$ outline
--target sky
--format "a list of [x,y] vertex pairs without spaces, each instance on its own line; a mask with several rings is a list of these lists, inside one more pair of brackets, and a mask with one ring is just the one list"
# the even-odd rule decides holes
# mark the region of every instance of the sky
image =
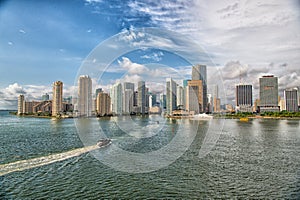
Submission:
[[[229,0],[221,1],[213,0],[209,1],[199,0],[109,0],[37,1],[5,0],[0,2],[0,109],[17,109],[17,95],[24,94],[27,100],[40,99],[43,93],[52,93],[52,83],[59,80],[64,82],[64,96],[72,95],[76,89],[77,76],[92,54],[100,48],[104,47],[108,40],[113,42],[117,38],[119,42],[126,41],[132,47],[141,47],[126,53],[129,46],[116,46],[112,49],[106,48],[97,57],[103,59],[112,55],[116,55],[110,63],[95,63],[94,67],[102,70],[101,76],[93,78],[94,88],[101,87],[106,90],[117,81],[127,81],[136,82],[140,80],[146,80],[146,85],[153,92],[163,92],[166,78],[173,77],[180,85],[182,79],[187,79],[191,77],[191,63],[189,57],[198,57],[200,62],[207,65],[209,87],[216,84],[219,88],[219,95],[223,103],[234,104],[234,85],[241,82],[253,85],[253,92],[254,98],[258,98],[258,86],[259,76],[272,74],[279,78],[279,87],[281,97],[284,88],[300,87],[300,0],[270,0],[266,1],[256,0]],[[155,32],[153,37],[145,37],[144,28],[154,28]],[[189,55],[177,53],[181,51],[188,52]],[[206,54],[199,54],[198,48]]]

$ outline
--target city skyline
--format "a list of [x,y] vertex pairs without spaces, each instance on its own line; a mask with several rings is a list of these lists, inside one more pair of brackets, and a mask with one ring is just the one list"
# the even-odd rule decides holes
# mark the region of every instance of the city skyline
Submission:
[[[253,1],[246,3],[230,1],[226,2],[210,2],[194,1],[182,2],[156,1],[152,3],[130,1],[114,2],[91,0],[77,0],[71,3],[47,1],[35,2],[6,1],[1,3],[0,11],[0,45],[0,71],[1,75],[0,86],[0,109],[16,109],[17,103],[16,96],[23,94],[29,98],[35,100],[45,93],[52,94],[50,87],[53,80],[61,80],[64,84],[64,94],[69,97],[73,93],[76,74],[83,60],[95,46],[112,36],[122,31],[145,27],[154,27],[177,32],[204,48],[217,66],[207,65],[208,77],[208,85],[219,84],[219,96],[222,102],[234,103],[234,84],[241,82],[253,85],[254,92],[253,97],[258,98],[258,78],[264,75],[273,74],[279,78],[279,89],[281,97],[285,88],[291,88],[300,85],[299,56],[300,52],[299,31],[299,3],[295,1],[284,2],[278,1],[271,1],[267,2]],[[157,81],[153,81],[149,87],[161,91],[164,85],[163,80],[171,73],[190,78],[191,72],[187,63],[168,52],[154,50],[136,52],[123,55],[112,63],[106,76],[99,82],[93,80],[97,86],[106,89],[115,84],[114,80],[121,79],[140,81],[144,74],[151,72]],[[148,64],[150,63],[161,64],[154,68]]]

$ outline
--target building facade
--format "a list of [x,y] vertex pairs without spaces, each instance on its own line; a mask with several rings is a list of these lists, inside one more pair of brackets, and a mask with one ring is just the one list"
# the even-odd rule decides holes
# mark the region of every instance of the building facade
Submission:
[[92,81],[90,77],[86,75],[83,75],[79,77],[78,84],[78,108],[77,106],[78,111],[78,115],[81,116],[86,117],[90,117],[92,114],[93,103],[92,100]]
[[260,104],[258,108],[259,112],[279,112],[278,99],[278,78],[273,76],[274,75],[267,75],[269,76],[264,76],[261,78],[259,78],[259,85],[260,89],[259,93],[260,99]]
[[111,93],[111,98],[112,110],[113,114],[117,115],[121,115],[122,113],[123,98],[122,97],[122,84],[120,83],[116,83],[116,84],[112,86]]
[[53,92],[52,109],[52,116],[58,116],[63,111],[62,107],[63,99],[63,83],[61,81],[57,81],[53,83]]
[[202,82],[202,92],[200,93],[204,94],[202,96],[202,107],[200,111],[201,112],[208,112],[207,107],[207,70],[206,65],[201,65],[199,64],[192,67],[192,80],[201,80]]
[[299,101],[298,103],[299,98],[298,89],[296,88],[292,88],[294,89],[288,89],[284,90],[284,97],[285,107],[286,111],[291,112],[299,112]]
[[133,113],[134,99],[134,83],[126,82],[124,82],[123,85],[123,113],[130,114],[132,111]]
[[111,112],[110,107],[111,109],[111,99],[109,95],[107,94],[109,93],[105,93],[101,91],[101,92],[98,93],[96,100],[96,111],[98,116],[105,116],[110,114]]
[[187,101],[186,106],[186,110],[190,111],[194,111],[195,114],[203,113],[204,112],[204,108],[203,87],[203,81],[201,80],[190,80],[192,81],[188,81],[187,91],[187,95],[186,100]]
[[144,113],[145,115],[146,109],[146,91],[145,82],[143,81],[139,81],[138,84],[138,93],[137,104],[139,111],[139,113],[143,115]]
[[251,112],[253,111],[252,106],[253,106],[252,93],[252,85],[241,84],[237,84],[239,85],[236,85],[236,111],[239,112]]
[[171,78],[167,78],[166,81],[166,114],[171,114],[173,110],[175,110],[177,105],[176,100],[176,95],[177,97],[176,91],[177,93],[176,89],[177,85],[175,81]]
[[18,100],[18,110],[17,114],[19,115],[25,113],[25,100],[24,95],[19,95]]

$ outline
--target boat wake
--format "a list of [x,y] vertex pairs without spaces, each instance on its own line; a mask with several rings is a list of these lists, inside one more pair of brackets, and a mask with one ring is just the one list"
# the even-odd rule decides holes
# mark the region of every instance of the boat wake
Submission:
[[2,176],[6,174],[18,171],[22,171],[24,170],[42,166],[50,164],[56,162],[62,161],[70,158],[75,157],[93,150],[99,149],[99,145],[92,145],[94,146],[89,146],[72,150],[66,152],[55,154],[50,155],[26,160],[17,161],[12,163],[4,164],[0,165],[0,176]]

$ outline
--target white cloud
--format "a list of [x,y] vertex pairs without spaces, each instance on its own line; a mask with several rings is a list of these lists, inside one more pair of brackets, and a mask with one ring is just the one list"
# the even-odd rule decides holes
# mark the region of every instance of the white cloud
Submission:
[[118,60],[119,65],[123,68],[128,71],[129,74],[143,74],[148,72],[149,70],[148,68],[143,65],[136,63],[130,62],[132,61],[128,58],[124,57],[122,57],[122,61]]
[[10,41],[9,40],[8,45],[12,46],[13,44],[14,43]]
[[23,34],[27,33],[22,29],[20,29],[19,32]]
[[141,58],[153,60],[157,62],[163,59],[161,58],[164,56],[163,52],[159,51],[160,52],[154,52],[148,55],[141,56]]

